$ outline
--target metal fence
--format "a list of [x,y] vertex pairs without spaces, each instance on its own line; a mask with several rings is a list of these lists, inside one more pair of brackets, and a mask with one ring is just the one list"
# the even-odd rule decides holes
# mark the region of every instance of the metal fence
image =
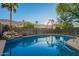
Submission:
[[24,35],[28,35],[39,34],[54,34],[52,33],[59,34],[64,34],[75,35],[79,35],[79,28],[66,29],[57,29],[53,30],[55,29],[42,28],[15,28],[14,30],[19,33]]
[[[44,28],[32,28],[20,27],[16,27],[12,29],[17,32],[18,32],[18,33],[23,35],[27,35],[40,34],[55,34],[53,33],[58,34],[64,34],[75,35],[79,35],[79,28],[75,28],[67,29],[61,29],[55,28],[57,29]],[[0,30],[0,35],[3,35],[1,33],[3,32]],[[5,29],[8,29],[8,27],[6,28],[5,26]]]

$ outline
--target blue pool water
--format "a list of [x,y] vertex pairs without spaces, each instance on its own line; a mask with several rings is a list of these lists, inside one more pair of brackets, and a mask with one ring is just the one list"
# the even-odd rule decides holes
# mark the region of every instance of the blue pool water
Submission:
[[73,37],[65,36],[54,35],[50,36],[42,35],[40,36],[36,36],[28,37],[16,38],[13,40],[9,40],[7,41],[4,49],[3,56],[78,56],[79,54],[79,52],[74,50],[74,49],[71,48],[67,46],[65,42]]

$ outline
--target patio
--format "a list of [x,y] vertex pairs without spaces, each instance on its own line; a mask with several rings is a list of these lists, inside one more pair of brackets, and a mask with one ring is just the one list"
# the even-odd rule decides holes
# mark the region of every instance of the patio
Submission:
[[6,40],[0,40],[0,56],[2,54],[5,46]]

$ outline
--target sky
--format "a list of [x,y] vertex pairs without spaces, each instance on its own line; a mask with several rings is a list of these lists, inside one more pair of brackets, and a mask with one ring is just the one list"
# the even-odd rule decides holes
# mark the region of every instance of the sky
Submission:
[[[13,13],[13,20],[18,21],[23,21],[21,20],[30,21],[34,23],[36,22],[34,21],[37,21],[42,24],[46,24],[50,18],[51,19],[52,19],[56,21],[57,14],[56,11],[56,4],[52,3],[19,3],[18,6],[17,10],[16,8],[16,13]],[[9,12],[6,8],[0,8],[0,19],[9,19]],[[0,6],[1,7],[1,3]]]

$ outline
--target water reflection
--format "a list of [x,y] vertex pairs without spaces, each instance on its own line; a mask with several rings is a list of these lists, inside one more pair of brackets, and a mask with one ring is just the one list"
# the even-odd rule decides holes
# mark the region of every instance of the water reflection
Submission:
[[48,42],[46,43],[50,46],[52,46],[56,44],[56,38],[53,36],[49,36],[46,41]]
[[65,42],[63,37],[50,36],[50,37],[46,39],[47,43],[50,47],[53,47],[55,45],[60,46],[64,44],[64,42]]

